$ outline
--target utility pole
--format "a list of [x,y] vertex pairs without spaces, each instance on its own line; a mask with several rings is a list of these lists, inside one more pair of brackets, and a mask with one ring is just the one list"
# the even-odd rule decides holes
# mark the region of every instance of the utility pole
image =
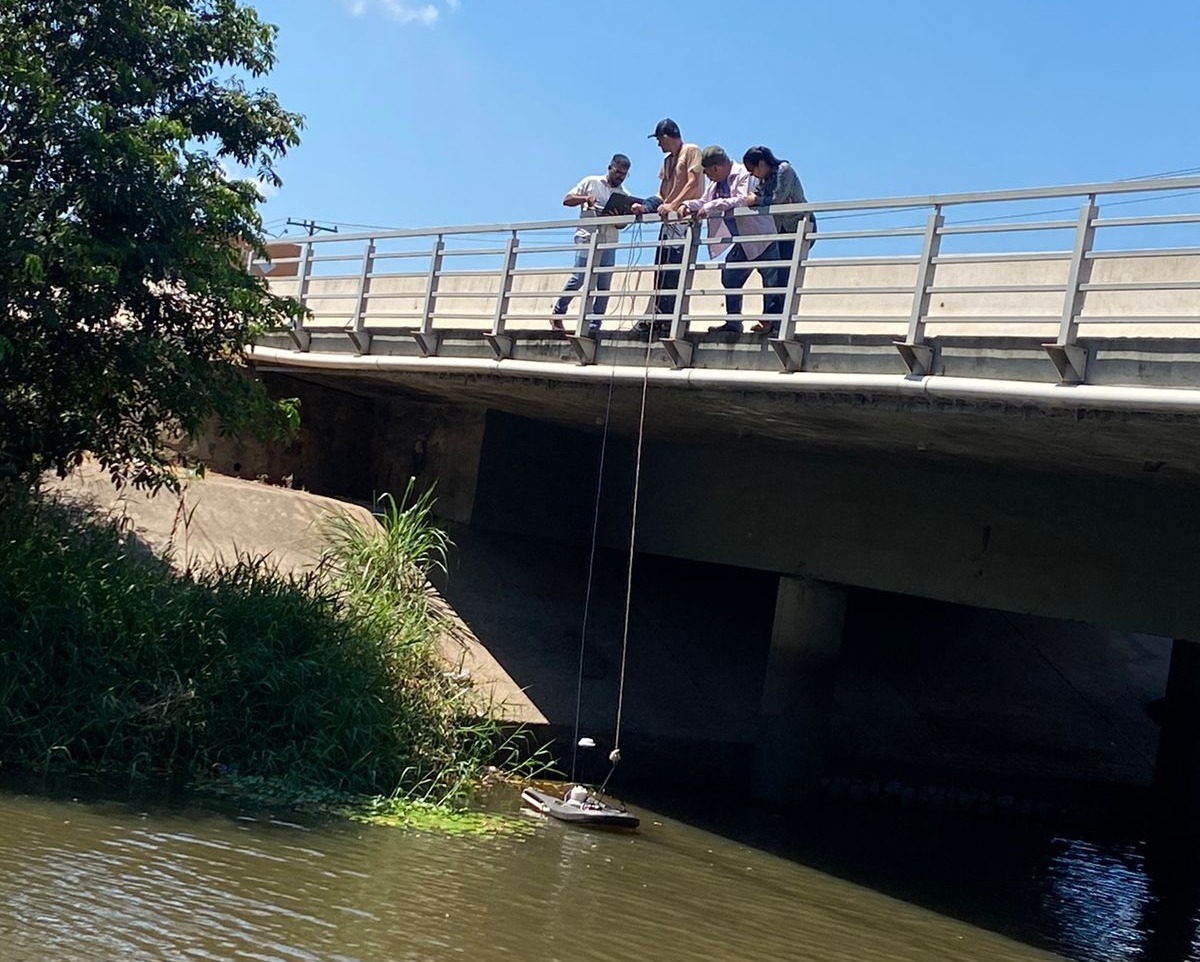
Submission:
[[312,236],[318,231],[325,231],[333,233],[338,233],[338,226],[327,226],[316,223],[313,219],[303,220],[296,220],[289,217],[286,222],[288,226],[296,226],[305,228],[308,236]]

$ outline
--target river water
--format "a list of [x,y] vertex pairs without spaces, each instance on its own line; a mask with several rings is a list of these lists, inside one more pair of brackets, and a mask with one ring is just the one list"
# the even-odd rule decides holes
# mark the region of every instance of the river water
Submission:
[[[702,807],[705,826],[638,804],[644,827],[633,836],[581,829],[533,818],[531,835],[487,839],[443,837],[343,823],[292,821],[263,813],[215,812],[183,803],[69,798],[10,788],[0,791],[0,962],[104,960],[288,960],[343,962],[530,959],[566,962],[628,960],[1035,960],[1056,958],[1174,962],[1194,958],[1194,888],[1159,884],[1137,842],[1064,837],[1048,829],[956,816],[832,808],[797,818],[722,802]],[[517,810],[515,793],[492,804]]]

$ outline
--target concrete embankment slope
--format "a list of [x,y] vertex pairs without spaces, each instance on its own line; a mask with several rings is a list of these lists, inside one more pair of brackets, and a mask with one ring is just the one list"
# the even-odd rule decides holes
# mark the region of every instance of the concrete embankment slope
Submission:
[[[348,513],[366,527],[378,524],[368,509],[360,505],[295,490],[213,474],[185,478],[180,496],[165,490],[154,495],[128,488],[117,490],[104,471],[89,462],[65,479],[50,481],[49,487],[69,499],[90,504],[97,512],[116,517],[149,549],[166,557],[180,570],[223,565],[242,557],[263,558],[283,572],[296,575],[316,567],[327,544],[320,525],[321,518],[337,512]],[[439,643],[449,670],[469,672],[484,697],[492,702],[507,720],[535,723],[545,722],[544,717],[440,595],[431,588],[433,602],[446,627]]]

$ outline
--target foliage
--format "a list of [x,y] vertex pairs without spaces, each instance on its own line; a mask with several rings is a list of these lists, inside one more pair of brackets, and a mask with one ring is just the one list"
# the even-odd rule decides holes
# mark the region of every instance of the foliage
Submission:
[[234,799],[240,804],[255,804],[267,807],[280,807],[342,818],[361,823],[441,835],[467,836],[478,835],[494,836],[530,834],[534,829],[531,823],[511,814],[477,810],[447,803],[397,797],[352,795],[323,789],[299,788],[291,783],[251,776],[225,776],[200,782],[199,788],[205,793]]
[[231,431],[258,425],[263,433],[284,434],[295,411],[272,401],[241,369],[242,351],[255,332],[293,318],[299,306],[267,294],[265,282],[243,271],[244,249],[261,249],[260,192],[254,181],[229,176],[231,165],[252,170],[260,183],[278,185],[275,163],[298,141],[299,116],[283,110],[272,93],[246,85],[272,68],[275,30],[235,0],[0,0],[0,475],[32,482],[45,467],[65,471],[90,450],[114,475],[149,484],[171,483],[160,442],[164,431],[194,433],[213,416]]
[[524,835],[533,833],[533,824],[510,815],[450,808],[445,805],[421,801],[374,798],[363,802],[342,806],[335,812],[346,818],[367,824],[399,828],[433,834],[448,835]]
[[[428,571],[443,567],[451,541],[433,520],[433,490],[418,493],[411,478],[399,503],[388,493],[378,500],[378,527],[369,530],[349,514],[332,514],[325,523],[326,535],[331,547],[326,558],[325,578],[339,599],[343,613],[367,633],[389,645],[395,686],[415,702],[399,714],[420,722],[405,733],[404,741],[412,747],[412,763],[402,776],[408,796],[442,800],[457,796],[476,779],[481,768],[496,758],[510,769],[520,768],[530,749],[522,733],[507,734],[494,720],[469,681],[447,671],[435,648],[440,629],[429,605]],[[535,753],[526,768],[540,768],[540,756]]]
[[[421,546],[445,542],[415,522],[429,502],[392,511],[396,524],[376,538],[366,531],[352,537],[360,554],[335,553],[340,561],[302,580],[284,578],[261,559],[244,558],[221,570],[180,574],[113,529],[61,504],[31,498],[20,488],[0,492],[0,662],[0,760],[27,766],[141,774],[165,772],[259,778],[292,792],[325,792],[446,803],[461,795],[498,752],[518,769],[523,745],[474,708],[466,683],[447,674],[435,655],[434,626],[413,573],[433,562]],[[355,558],[387,559],[409,569],[379,583],[395,606],[390,614],[368,603]]]

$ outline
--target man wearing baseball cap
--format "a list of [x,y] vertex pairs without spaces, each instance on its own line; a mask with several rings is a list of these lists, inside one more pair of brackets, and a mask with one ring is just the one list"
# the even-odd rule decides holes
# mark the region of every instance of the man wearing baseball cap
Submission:
[[[656,209],[664,222],[660,231],[660,241],[679,239],[685,236],[685,229],[678,221],[667,223],[668,217],[673,213],[677,214],[685,201],[699,198],[703,190],[703,180],[700,148],[695,144],[684,143],[678,124],[669,117],[659,121],[650,137],[655,139],[665,156],[659,176],[660,180],[659,202]],[[655,262],[661,268],[656,272],[655,285],[656,290],[675,289],[678,284],[678,270],[663,270],[662,266],[682,263],[683,245],[659,246],[656,251]],[[653,300],[652,312],[657,315],[672,315],[675,307],[675,295],[659,294]],[[668,326],[669,321],[656,319],[652,325],[660,333]],[[641,333],[649,333],[652,324],[642,321],[634,329]],[[634,213],[644,213],[648,208],[642,205],[633,205]]]

